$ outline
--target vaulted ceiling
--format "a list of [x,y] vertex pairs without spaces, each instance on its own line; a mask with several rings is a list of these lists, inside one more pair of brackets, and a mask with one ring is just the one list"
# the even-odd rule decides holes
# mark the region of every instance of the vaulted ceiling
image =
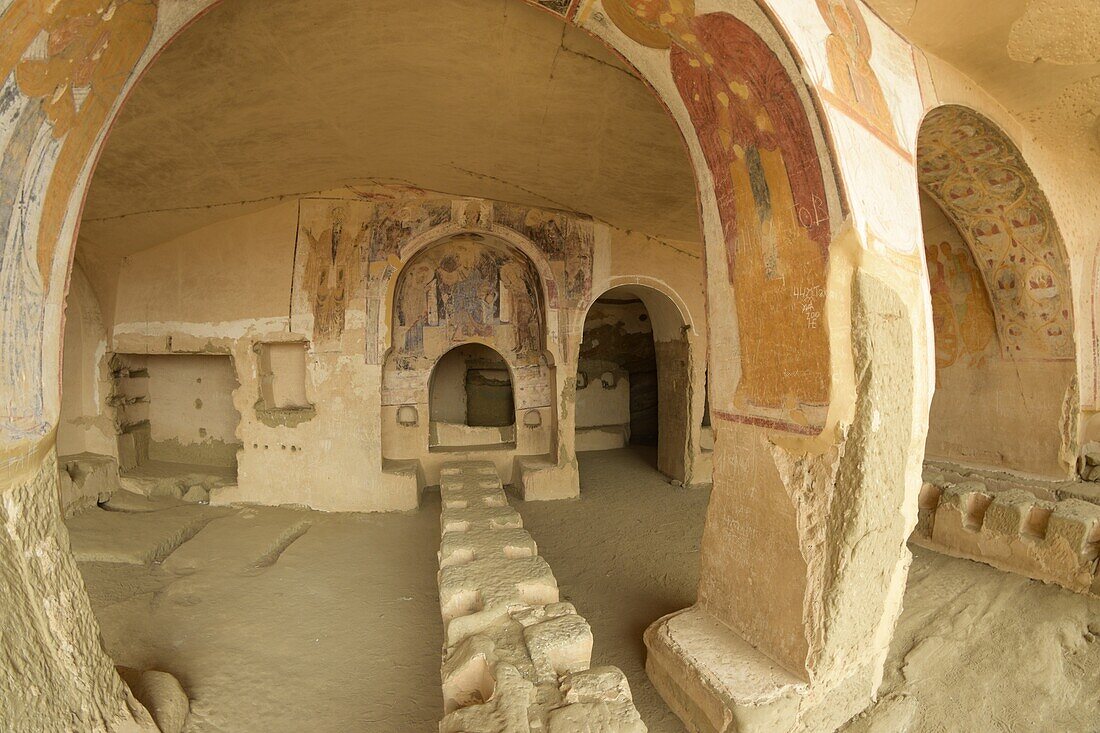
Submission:
[[1100,0],[866,0],[870,7],[911,42],[967,74],[1050,145],[1074,151],[1074,155],[1100,156]]
[[590,36],[550,14],[516,0],[309,0],[230,0],[200,19],[169,47],[138,84],[115,125],[94,175],[81,229],[81,247],[97,259],[119,257],[224,218],[274,204],[276,197],[373,182],[400,183],[446,192],[584,212],[619,226],[680,239],[699,239],[694,182],[685,147],[673,121],[631,69]]

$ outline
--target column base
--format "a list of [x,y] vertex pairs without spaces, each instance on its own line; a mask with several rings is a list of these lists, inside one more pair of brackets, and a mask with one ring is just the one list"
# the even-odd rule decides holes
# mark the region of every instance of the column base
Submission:
[[553,463],[548,458],[540,456],[525,456],[516,458],[517,483],[521,497],[526,501],[539,501],[577,498],[580,494],[578,465],[576,461]]
[[644,638],[647,649],[646,671],[655,687],[672,710],[692,733],[785,733],[796,729],[802,699],[808,691],[808,684],[787,671],[758,651],[726,626],[697,605],[661,618],[646,630]]

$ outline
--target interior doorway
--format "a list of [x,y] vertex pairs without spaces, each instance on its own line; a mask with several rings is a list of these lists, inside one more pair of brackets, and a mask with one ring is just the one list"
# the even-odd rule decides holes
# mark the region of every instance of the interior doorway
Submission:
[[689,349],[680,312],[667,295],[641,285],[612,288],[594,302],[586,316],[578,359],[577,392],[576,445],[578,452],[615,449],[630,446],[654,449],[647,453],[658,469],[673,479],[684,480],[690,407],[687,388],[690,382]]

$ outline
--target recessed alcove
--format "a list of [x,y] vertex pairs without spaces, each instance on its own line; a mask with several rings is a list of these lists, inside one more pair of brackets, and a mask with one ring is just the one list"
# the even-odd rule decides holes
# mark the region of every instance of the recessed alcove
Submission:
[[442,356],[433,370],[429,385],[429,441],[432,449],[452,449],[497,446],[514,447],[516,430],[514,391],[508,367],[501,354],[486,346],[474,343],[455,347]]

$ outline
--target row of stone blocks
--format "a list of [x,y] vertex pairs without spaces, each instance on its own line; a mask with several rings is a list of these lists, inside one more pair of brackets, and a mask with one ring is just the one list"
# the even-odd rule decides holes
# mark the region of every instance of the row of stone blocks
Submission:
[[923,484],[918,507],[918,523],[911,539],[917,544],[952,555],[985,563],[1003,570],[1059,585],[1075,592],[1100,596],[1100,506],[1074,498],[1056,501],[1044,500],[1023,489],[992,491],[981,481],[946,482],[927,481]]
[[443,466],[440,482],[442,501],[439,588],[444,631],[442,682],[445,715],[440,724],[440,733],[528,733],[532,731],[595,733],[633,733],[647,730],[636,711],[625,675],[616,667],[591,668],[592,634],[587,623],[568,602],[560,602],[556,580],[517,513],[509,505],[494,466],[487,462],[461,462]]

